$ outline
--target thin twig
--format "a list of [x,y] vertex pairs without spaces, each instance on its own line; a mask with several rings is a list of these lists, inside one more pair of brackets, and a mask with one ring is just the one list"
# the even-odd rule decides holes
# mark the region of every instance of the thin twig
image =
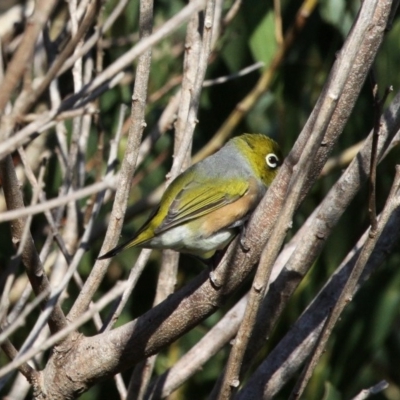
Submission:
[[73,192],[73,191],[62,197],[58,197],[47,201],[43,203],[32,206],[27,207],[23,208],[25,209],[8,211],[0,214],[0,222],[4,222],[14,220],[25,217],[30,215],[34,215],[60,206],[68,203],[91,195],[91,194],[99,192],[107,189],[116,190],[116,185],[115,178],[113,179],[105,179],[104,181],[95,183],[77,191]]
[[[30,234],[30,229],[32,221],[32,214],[26,219],[25,224],[20,241],[19,240],[18,248],[16,254],[12,258],[10,263],[11,265],[9,269],[11,273],[8,276],[1,296],[0,309],[0,321],[2,321],[7,312],[9,304],[9,300],[8,298],[11,287],[15,277],[15,272],[17,269],[26,243],[29,238]],[[45,169],[45,165],[42,163],[39,171],[38,184],[34,188],[33,195],[31,201],[31,206],[33,206],[38,202],[39,198],[42,188]]]
[[283,38],[282,18],[281,7],[281,0],[274,0],[274,12],[275,32],[275,39],[279,46],[282,45],[284,39]]
[[33,310],[40,305],[40,303],[51,293],[48,291],[44,291],[35,298],[23,309],[15,319],[10,320],[6,326],[2,326],[2,330],[0,334],[0,345],[9,337],[19,328],[24,326],[26,322],[26,319]]
[[[194,90],[195,81],[197,76],[202,40],[200,33],[201,27],[199,22],[200,18],[199,14],[194,14],[188,24],[185,42],[185,56],[183,62],[183,67],[184,73],[180,93],[180,100],[179,107],[175,124],[174,145],[174,151],[173,164],[171,170],[167,176],[167,186],[183,170],[187,168],[190,161],[191,146],[187,144],[192,142],[193,129],[190,133],[184,144],[185,132],[188,122],[189,109],[191,105],[192,93]],[[186,147],[182,149],[185,144],[186,143]]]
[[[64,120],[73,118],[77,116],[90,115],[95,115],[99,113],[99,109],[94,108],[92,104],[90,104],[83,107],[74,109],[72,110],[63,112],[57,115],[54,119],[56,121],[62,121]],[[32,113],[34,114],[27,114],[22,117],[21,116],[21,121],[29,123],[35,121],[39,118],[41,118],[39,114]]]
[[330,157],[327,161],[320,175],[322,177],[330,174],[333,170],[346,168],[363,147],[364,142],[363,140],[349,147],[344,150],[338,155]]
[[352,398],[352,400],[362,400],[366,399],[371,396],[377,394],[381,392],[389,387],[389,383],[387,381],[383,380],[381,381],[375,385],[367,389],[363,389],[359,394]]
[[[145,110],[147,95],[147,86],[149,75],[151,56],[151,48],[148,47],[145,52],[141,55],[137,70],[137,76],[135,82],[134,92],[132,97],[131,124],[128,137],[127,149],[125,153],[118,182],[118,188],[116,192],[115,198],[106,236],[101,249],[101,253],[105,252],[114,247],[117,243],[122,227],[123,219],[127,206],[131,183],[131,178],[135,170],[143,131],[146,125],[145,120]],[[102,280],[109,264],[109,260],[96,262],[85,284],[84,289],[79,295],[68,316],[73,320],[85,311]],[[142,39],[140,43],[145,42],[151,37],[153,8],[152,1],[143,1],[140,6],[144,8],[141,13],[140,35]]]
[[93,303],[92,307],[81,315],[81,316],[72,322],[63,329],[54,335],[38,344],[34,347],[28,350],[6,366],[0,369],[0,377],[4,376],[8,373],[19,367],[19,366],[33,358],[38,353],[48,350],[65,338],[71,333],[75,331],[86,322],[93,318],[94,315],[99,312],[111,302],[122,294],[126,288],[127,284],[124,282],[115,286],[97,302]]
[[56,0],[38,0],[36,3],[34,13],[30,19],[31,20],[25,31],[21,42],[17,50],[9,64],[3,80],[0,84],[0,113],[2,113],[14,89],[18,84],[32,56],[35,46],[36,41],[43,27],[47,22],[50,15],[57,2]]
[[[11,157],[7,156],[0,164],[0,170],[7,207],[15,212],[15,221],[11,226],[12,230],[12,234],[15,240],[20,240],[24,229],[25,223],[24,217],[21,216],[24,208],[24,204],[18,181]],[[45,273],[33,242],[33,239],[30,234],[22,254],[22,261],[24,265],[35,294],[38,295],[44,291],[48,291],[49,287],[49,282]],[[51,315],[49,322],[49,326],[52,332],[56,332],[65,327],[66,323],[65,317],[60,307],[56,306]]]
[[[50,67],[45,77],[41,80],[40,84],[28,93],[22,93],[19,100],[17,100],[18,105],[14,111],[14,112],[22,115],[26,113],[49,86],[51,81],[56,77],[58,72],[61,68],[65,61],[74,50],[78,51],[81,46],[77,46],[78,44],[93,22],[97,14],[98,8],[100,1],[96,0],[92,0],[87,9],[86,14],[78,29],[78,13],[74,10],[73,1],[68,3],[73,7],[72,12],[70,12],[72,24],[72,38]],[[80,56],[76,61],[77,62],[80,58]]]
[[[159,304],[172,293],[175,288],[179,257],[179,253],[172,250],[164,250],[162,254],[162,258],[160,271],[157,283],[156,294],[155,298],[153,302],[153,307]],[[136,365],[133,372],[129,383],[127,400],[144,399],[152,376],[157,358],[157,353]]]
[[84,96],[93,91],[106,82],[122,70],[135,59],[157,43],[176,30],[180,25],[186,21],[195,13],[203,8],[206,0],[194,0],[171,18],[162,26],[152,34],[148,36],[127,52],[116,61],[108,67],[88,85],[84,87],[83,91],[76,96],[70,98],[64,103],[67,105],[75,103],[78,99],[77,105],[84,97]]
[[277,50],[270,64],[265,70],[253,89],[246,96],[235,108],[215,134],[213,138],[206,147],[197,153],[194,157],[194,162],[197,162],[218,150],[231,134],[234,129],[262,95],[267,91],[277,70],[281,64],[295,40],[299,32],[304,26],[318,2],[315,0],[304,0],[304,1],[297,14],[294,22],[285,35],[283,43]]
[[208,60],[211,50],[212,30],[212,26],[215,3],[215,0],[208,0],[205,13],[204,22],[203,39],[202,50],[200,53],[199,64],[198,69],[193,87],[193,91],[192,95],[183,137],[179,150],[175,157],[173,166],[171,169],[171,175],[176,176],[180,171],[181,166],[187,154],[187,152],[192,142],[192,137],[195,126],[197,123],[197,113],[200,101],[201,90],[208,64]]
[[[145,111],[146,107],[148,82],[149,78],[152,52],[150,47],[147,51],[142,54],[139,58],[136,74],[134,92],[132,97],[131,120],[129,131],[129,138],[136,138],[130,141],[130,146],[134,145],[134,149],[135,162],[137,162],[139,152],[140,140],[146,125],[145,120]],[[113,326],[126,304],[131,293],[151,254],[151,250],[142,250],[134,268],[131,270],[128,281],[129,283],[127,289],[114,307],[109,319],[105,325],[105,330],[109,330]],[[141,41],[145,40],[152,34],[153,24],[153,0],[142,0],[140,4],[139,29],[139,36]],[[124,212],[126,211],[127,201],[126,198],[122,201],[125,206]],[[128,387],[127,398],[129,398],[130,389]]]
[[146,265],[151,253],[151,249],[143,249],[140,254],[135,264],[131,270],[128,278],[126,288],[122,296],[118,298],[116,302],[113,306],[111,311],[108,317],[103,324],[100,332],[105,332],[110,330],[117,321],[131,294],[143,270]]
[[59,76],[64,73],[69,69],[70,69],[75,62],[77,58],[83,57],[86,54],[96,45],[103,34],[109,30],[120,15],[124,10],[129,0],[120,0],[117,5],[113,7],[112,11],[105,22],[103,26],[99,26],[98,28],[92,35],[85,43],[79,52],[75,53],[68,59],[64,63],[62,67],[58,73],[58,77]]
[[205,80],[203,84],[203,87],[208,87],[213,86],[219,84],[225,83],[231,80],[236,79],[239,77],[242,77],[256,70],[261,68],[265,65],[264,62],[258,62],[254,64],[242,69],[242,70],[226,76],[215,78],[216,79]]
[[[29,382],[33,382],[34,380],[38,380],[39,376],[39,372],[35,371],[26,361],[21,363],[18,366],[18,370],[27,378]],[[15,360],[16,357],[18,353],[17,351],[11,342],[7,339],[6,338],[2,344],[1,343],[1,348],[10,360]]]
[[329,329],[331,328],[329,321],[330,322],[333,310],[330,309],[327,316],[317,340],[312,351],[312,356],[308,361],[306,365],[298,379],[290,395],[289,400],[296,400],[300,398],[319,360],[315,355],[318,354],[322,354],[319,352],[324,350],[325,340],[328,335],[328,338],[330,333]]
[[369,195],[368,210],[370,218],[371,229],[371,233],[374,234],[377,228],[376,195],[376,180],[377,158],[377,151],[380,132],[380,119],[382,114],[383,106],[389,94],[393,89],[389,88],[386,89],[383,97],[379,99],[379,91],[378,84],[376,81],[373,67],[370,73],[370,78],[372,85],[374,116],[373,138],[371,150],[371,156],[370,173],[368,182],[369,186]]
[[94,79],[90,85],[85,85],[84,89],[79,93],[66,99],[59,108],[51,110],[48,114],[17,132],[10,138],[0,143],[0,160],[8,154],[29,141],[30,136],[43,129],[46,129],[52,125],[53,118],[61,112],[69,109],[73,106],[80,107],[88,100],[87,95],[92,100],[91,94],[97,96],[108,88],[113,86],[124,75],[121,71],[135,59],[152,46],[172,33],[191,17],[191,15],[197,12],[203,8],[206,0],[194,0],[185,7],[155,32],[147,38],[141,41],[133,48],[118,59]]

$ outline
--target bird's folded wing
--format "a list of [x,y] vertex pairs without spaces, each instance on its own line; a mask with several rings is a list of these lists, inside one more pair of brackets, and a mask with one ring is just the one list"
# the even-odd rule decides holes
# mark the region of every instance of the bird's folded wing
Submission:
[[234,202],[243,196],[247,191],[250,185],[244,180],[237,180],[226,182],[219,180],[216,183],[208,181],[206,185],[195,181],[188,184],[181,190],[171,204],[167,215],[155,232],[159,233],[179,224],[201,217],[229,204]]

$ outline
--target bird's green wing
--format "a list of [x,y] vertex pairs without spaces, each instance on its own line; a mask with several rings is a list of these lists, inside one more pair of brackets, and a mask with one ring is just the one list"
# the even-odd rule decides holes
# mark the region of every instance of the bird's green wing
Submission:
[[193,181],[187,184],[177,195],[170,205],[168,213],[161,224],[155,231],[159,233],[166,230],[183,223],[203,216],[212,212],[241,198],[247,191],[249,187],[249,183],[245,180],[234,180],[230,179],[229,182],[219,180],[215,182],[208,179],[206,183]]

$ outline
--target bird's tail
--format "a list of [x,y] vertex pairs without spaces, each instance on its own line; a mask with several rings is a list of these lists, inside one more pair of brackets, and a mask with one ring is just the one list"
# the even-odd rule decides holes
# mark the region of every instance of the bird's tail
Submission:
[[110,258],[116,255],[122,251],[128,248],[141,245],[145,242],[152,238],[147,236],[149,235],[144,233],[146,232],[140,232],[140,234],[117,246],[111,250],[104,254],[98,257],[97,260],[101,260]]
[[107,259],[113,257],[124,249],[131,246],[130,245],[131,241],[127,242],[117,246],[111,250],[102,255],[97,258],[99,260]]

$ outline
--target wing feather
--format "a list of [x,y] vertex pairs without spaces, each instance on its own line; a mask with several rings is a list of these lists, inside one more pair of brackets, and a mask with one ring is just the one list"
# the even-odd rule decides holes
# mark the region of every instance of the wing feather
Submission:
[[183,223],[203,216],[229,204],[234,202],[243,196],[247,191],[249,187],[249,183],[243,180],[225,181],[218,180],[217,182],[213,181],[201,182],[193,181],[187,184],[177,195],[171,204],[167,215],[161,224],[155,231],[156,234],[164,231]]

